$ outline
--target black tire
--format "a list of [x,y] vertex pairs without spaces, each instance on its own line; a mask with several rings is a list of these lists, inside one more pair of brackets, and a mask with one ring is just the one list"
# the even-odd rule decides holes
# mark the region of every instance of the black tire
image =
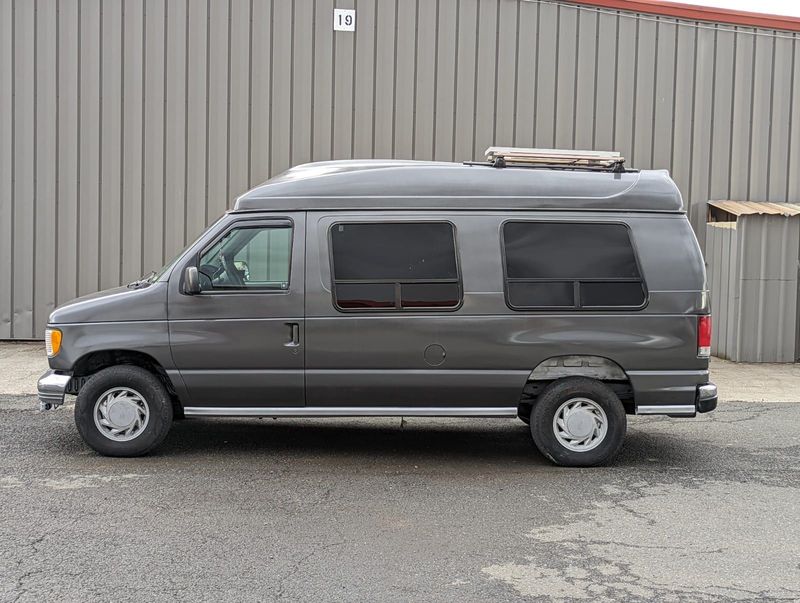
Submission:
[[[530,428],[534,442],[542,454],[559,466],[584,467],[601,465],[610,463],[620,451],[626,433],[627,423],[624,406],[614,392],[602,382],[590,378],[576,377],[554,381],[541,393],[534,405],[531,415]],[[559,441],[554,428],[554,417],[562,405],[573,398],[585,398],[597,404],[605,414],[607,430],[604,438],[591,450],[579,451],[571,450]]]
[[[103,455],[121,457],[131,457],[145,455],[161,443],[165,438],[172,424],[173,410],[169,393],[157,376],[142,368],[131,365],[120,365],[101,370],[91,377],[81,389],[77,397],[75,408],[75,423],[82,438],[93,449]],[[118,387],[126,387],[138,392],[144,400],[150,413],[145,426],[129,441],[117,441],[103,434],[95,421],[95,407],[105,392]]]

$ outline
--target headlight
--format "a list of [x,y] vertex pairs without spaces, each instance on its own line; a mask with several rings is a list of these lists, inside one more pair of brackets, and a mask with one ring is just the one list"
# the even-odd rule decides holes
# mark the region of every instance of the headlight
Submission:
[[47,328],[45,332],[45,341],[47,356],[51,358],[57,355],[60,350],[62,338],[62,332],[58,329],[53,329]]

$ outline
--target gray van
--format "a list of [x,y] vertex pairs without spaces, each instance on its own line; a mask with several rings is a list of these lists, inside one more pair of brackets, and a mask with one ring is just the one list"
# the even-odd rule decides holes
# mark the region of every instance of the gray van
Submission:
[[75,422],[84,442],[103,455],[143,455],[162,443],[174,419],[194,417],[333,417],[354,416],[517,417],[530,425],[533,441],[545,456],[560,465],[587,466],[610,462],[622,447],[628,414],[692,417],[717,407],[717,388],[709,382],[710,314],[704,262],[678,190],[666,171],[628,171],[619,159],[587,155],[574,158],[505,149],[490,155],[490,162],[465,164],[390,160],[329,161],[297,166],[240,196],[233,207],[167,266],[138,282],[74,300],[51,313],[46,338],[50,368],[38,382],[42,410],[62,405],[66,394],[76,395]]

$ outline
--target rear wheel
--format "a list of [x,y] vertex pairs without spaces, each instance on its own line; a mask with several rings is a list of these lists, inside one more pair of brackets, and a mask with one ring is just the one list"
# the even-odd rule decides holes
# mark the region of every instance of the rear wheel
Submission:
[[81,389],[75,404],[75,422],[80,435],[89,446],[103,455],[129,457],[147,454],[164,440],[172,423],[173,411],[170,396],[163,384],[155,375],[140,367],[129,365],[122,365],[104,369],[92,376]]
[[566,466],[595,466],[611,462],[621,449],[627,426],[625,410],[617,395],[602,382],[587,378],[577,377],[554,381],[541,393],[533,407],[530,419],[530,427],[534,442],[539,450],[554,463]]

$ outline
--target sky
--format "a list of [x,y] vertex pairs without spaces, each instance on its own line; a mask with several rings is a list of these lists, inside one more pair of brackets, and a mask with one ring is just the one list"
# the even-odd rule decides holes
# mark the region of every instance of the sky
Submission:
[[800,17],[800,0],[675,0],[685,4],[692,4],[737,10],[763,13],[767,13]]

